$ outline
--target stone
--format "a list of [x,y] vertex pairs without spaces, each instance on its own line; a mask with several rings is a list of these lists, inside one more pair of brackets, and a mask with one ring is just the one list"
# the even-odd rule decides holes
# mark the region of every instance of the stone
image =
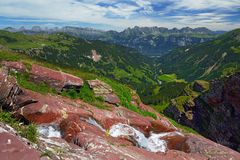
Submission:
[[169,132],[164,135],[165,136],[160,137],[160,139],[165,140],[167,143],[167,148],[170,150],[177,150],[187,152],[189,151],[189,147],[186,142],[187,138],[185,135],[179,132]]
[[9,130],[10,128],[3,125],[5,124],[0,123],[0,154],[1,160],[39,160],[40,158],[40,153],[35,149],[27,144],[28,142],[20,137],[14,134],[16,133],[11,133],[13,129]]
[[33,81],[36,82],[40,83],[43,82],[47,83],[49,86],[54,88],[59,92],[63,90],[64,88],[68,88],[67,89],[72,87],[76,89],[80,89],[81,86],[83,86],[84,81],[80,78],[66,73],[54,70],[47,68],[34,64],[32,65],[31,74],[30,72]]
[[110,85],[107,84],[99,80],[88,80],[88,83],[91,89],[93,89],[94,92],[96,96],[102,97],[104,100],[105,101],[111,104],[119,105],[120,103],[120,101],[118,97],[113,91]]
[[0,103],[3,109],[5,110],[12,111],[18,108],[18,107],[15,102],[17,101],[16,98],[22,91],[19,87],[18,88],[17,82],[15,78],[7,75],[7,72],[3,71],[0,71]]
[[25,66],[22,62],[12,61],[2,61],[1,64],[9,70],[19,71],[24,72],[22,71],[26,71],[26,67]]
[[91,50],[92,54],[92,59],[95,63],[96,62],[100,61],[102,56],[99,54],[98,54],[96,50]]
[[210,160],[239,160],[240,158],[240,153],[237,152],[219,144],[214,143],[214,142],[207,139],[203,137],[191,134],[189,134],[185,136],[187,137],[186,141],[187,146],[188,145],[190,154],[191,153],[197,153],[202,155],[206,157]]

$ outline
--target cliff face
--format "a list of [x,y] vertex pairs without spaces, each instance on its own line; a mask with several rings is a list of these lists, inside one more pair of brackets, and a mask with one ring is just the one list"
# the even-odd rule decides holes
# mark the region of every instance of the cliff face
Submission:
[[[115,160],[124,159],[128,160],[163,159],[170,160],[174,159],[181,160],[204,160],[208,159],[213,160],[217,159],[220,160],[230,159],[235,160],[239,159],[240,154],[228,148],[215,143],[200,136],[182,133],[179,129],[175,128],[167,119],[156,113],[157,119],[142,116],[122,106],[117,107],[112,105],[106,110],[100,109],[79,99],[71,99],[58,95],[42,94],[19,87],[14,77],[10,76],[4,70],[0,72],[0,84],[1,90],[0,95],[1,99],[0,103],[5,111],[11,111],[15,117],[30,123],[34,123],[38,126],[39,135],[38,146],[31,144],[20,136],[8,126],[0,122],[0,152],[1,159],[15,159],[17,155],[23,159],[41,159],[47,159],[47,154],[52,159],[82,159]],[[140,103],[139,108],[146,110],[152,110],[149,106]]]
[[[216,80],[211,81],[209,91],[203,93],[199,96],[193,100],[192,106],[189,105],[189,103],[184,103],[182,106],[185,112],[180,112],[176,104],[172,103],[165,111],[166,114],[172,117],[177,120],[181,123],[189,126],[193,128],[205,136],[216,142],[224,145],[234,149],[240,151],[240,139],[239,135],[240,129],[240,77],[240,73],[237,73],[231,76],[222,79]],[[189,118],[186,113],[190,112],[193,118]]]

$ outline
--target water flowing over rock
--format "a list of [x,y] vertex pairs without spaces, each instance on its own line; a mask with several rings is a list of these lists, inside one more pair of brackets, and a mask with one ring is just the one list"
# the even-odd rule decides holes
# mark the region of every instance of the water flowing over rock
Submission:
[[122,123],[114,125],[110,128],[109,134],[114,137],[124,136],[128,136],[134,139],[139,146],[148,150],[152,152],[166,152],[167,148],[167,145],[165,141],[160,139],[161,135],[162,134],[153,134],[148,138],[146,138],[144,134],[130,126],[125,124],[120,124]]
[[61,138],[61,134],[59,130],[56,129],[56,126],[47,125],[49,126],[44,125],[40,125],[39,124],[38,129],[39,134],[43,135],[49,138],[54,137]]
[[[39,125],[38,129],[40,133],[38,148],[34,150],[26,148],[29,157],[24,159],[40,159],[40,152],[44,155],[48,154],[54,160],[68,159],[73,160],[77,159],[90,160],[117,160],[121,159],[132,160],[150,160],[161,159],[170,160],[174,159],[179,160],[210,160],[223,159],[222,157],[233,160],[239,160],[240,154],[228,148],[224,147],[204,138],[197,136],[179,133],[180,131],[171,124],[170,122],[160,115],[158,115],[158,119],[154,119],[149,117],[144,117],[124,107],[112,107],[108,110],[102,110],[80,100],[75,100],[56,95],[45,94],[45,95],[24,89],[19,88],[13,77],[9,76],[4,72],[0,73],[1,99],[1,105],[4,104],[13,110],[16,117],[22,119],[27,122],[31,122]],[[114,137],[113,127],[120,131],[128,132],[123,136]],[[17,155],[18,157],[25,156],[25,150],[20,150],[24,152],[15,152],[9,156]],[[1,152],[1,159],[8,160],[9,152]],[[22,92],[9,92],[8,89],[12,90],[13,86]],[[115,128],[120,124],[128,129],[126,130]],[[5,91],[15,94],[9,94],[15,96],[6,96]],[[16,141],[16,143],[26,147],[22,142]],[[4,145],[6,145],[5,139],[0,138]],[[22,106],[20,107],[11,107],[13,106]],[[0,145],[2,151],[2,142]],[[45,155],[43,158],[47,158]]]

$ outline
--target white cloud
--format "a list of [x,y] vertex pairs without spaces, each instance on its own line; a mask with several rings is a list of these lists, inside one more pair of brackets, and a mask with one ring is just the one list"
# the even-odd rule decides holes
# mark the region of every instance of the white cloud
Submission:
[[[226,14],[212,13],[201,13],[193,15],[186,15],[187,11],[184,15],[179,15],[167,16],[166,14],[175,10],[181,9],[181,8],[189,10],[197,10],[213,8],[218,8],[231,10],[238,9],[240,4],[238,0],[162,0],[139,0],[131,1],[137,5],[135,5],[122,0],[56,0],[42,0],[38,1],[32,0],[0,0],[0,16],[18,18],[28,18],[39,19],[48,23],[52,21],[66,21],[66,23],[71,21],[91,23],[94,24],[99,24],[110,25],[123,28],[137,26],[149,26],[178,27],[190,26],[191,27],[205,26],[214,29],[230,29],[238,27],[238,22],[227,22],[223,19],[231,15]],[[161,11],[154,11],[151,5],[170,1],[174,4]],[[106,6],[96,5],[100,2],[110,4]],[[160,16],[156,17],[151,17],[151,14],[156,13]],[[121,17],[117,19],[106,15],[111,15],[114,17]]]
[[240,5],[240,1],[238,0],[180,0],[175,2],[175,7],[173,8],[183,8],[195,10],[206,9],[216,9],[220,8],[225,9],[239,9]]

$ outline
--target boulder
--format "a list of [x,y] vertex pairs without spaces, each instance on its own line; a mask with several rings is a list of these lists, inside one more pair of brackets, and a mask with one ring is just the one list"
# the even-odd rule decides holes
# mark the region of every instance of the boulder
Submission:
[[85,105],[85,103],[81,104],[79,104],[70,99],[59,96],[48,95],[44,95],[34,92],[27,90],[23,90],[24,93],[20,96],[17,98],[24,101],[29,100],[34,100],[38,102],[36,103],[32,103],[25,106],[24,106],[15,113],[21,116],[22,116],[29,121],[38,124],[51,123],[55,123],[59,124],[62,120],[67,118],[72,115],[80,115],[83,117],[88,117],[93,114],[89,111],[82,108],[81,109],[81,105]]
[[19,137],[14,133],[12,128],[10,129],[11,128],[3,125],[5,124],[0,123],[0,154],[1,160],[39,160],[40,158],[40,153],[35,149],[31,146],[26,143],[30,143],[28,141],[23,139],[20,137]]
[[60,92],[61,91],[65,88],[70,88],[72,87],[78,89],[82,86],[83,86],[83,80],[80,78],[66,73],[54,70],[47,68],[34,64],[32,66],[31,73],[31,77],[33,80],[34,81],[40,83],[44,82],[48,84],[49,86],[54,88],[58,91]]
[[210,140],[203,137],[191,134],[187,134],[186,137],[187,137],[186,142],[189,148],[188,149],[189,153],[191,153],[200,154],[204,156],[209,160],[239,160],[240,158],[240,153],[237,152],[226,147],[216,143]]
[[185,135],[179,132],[169,132],[164,134],[163,133],[162,137],[160,137],[161,140],[165,140],[167,143],[167,148],[170,150],[177,150],[187,152],[189,151],[189,147],[186,142],[187,138]]
[[119,105],[120,103],[120,101],[118,97],[113,91],[110,85],[107,84],[99,80],[89,80],[88,83],[91,89],[93,89],[94,92],[96,96],[102,97],[104,100],[105,101],[111,104]]
[[2,61],[1,64],[9,70],[18,71],[22,71],[20,72],[26,71],[26,67],[25,66],[22,62],[19,62],[15,61],[17,62],[13,61]]
[[23,91],[18,87],[18,86],[15,78],[7,75],[7,71],[1,70],[0,73],[0,103],[3,109],[10,111],[17,109],[18,107],[16,103],[17,96]]

